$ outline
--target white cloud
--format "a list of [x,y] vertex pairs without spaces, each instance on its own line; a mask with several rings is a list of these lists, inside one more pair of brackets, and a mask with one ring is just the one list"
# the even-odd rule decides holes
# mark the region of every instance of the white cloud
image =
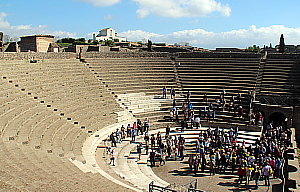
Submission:
[[77,0],[80,1],[84,2],[86,3],[90,3],[94,5],[92,6],[97,6],[102,7],[111,6],[120,2],[122,0]]
[[107,20],[112,20],[116,18],[112,15],[110,14],[109,14],[106,16],[104,16],[104,19]]
[[6,13],[0,12],[0,28],[2,32],[6,35],[8,35],[11,37],[18,37],[26,35],[41,34],[46,34],[53,35],[57,37],[76,37],[76,33],[75,32],[73,33],[62,31],[50,31],[46,29],[48,27],[45,25],[40,25],[36,27],[32,27],[32,25],[24,25],[12,26],[9,22],[5,21],[5,17],[8,15]]
[[164,37],[164,35],[161,35],[153,33],[147,32],[141,30],[137,30],[133,31],[129,30],[128,31],[117,34],[120,36],[125,37],[129,40],[136,41],[138,41],[144,39],[159,39]]
[[118,34],[125,37],[129,40],[134,41],[138,41],[144,39],[150,39],[154,42],[165,42],[171,44],[181,42],[189,42],[193,46],[208,48],[213,49],[217,47],[234,47],[245,48],[254,44],[261,46],[270,44],[271,42],[274,46],[278,44],[280,35],[284,33],[285,40],[285,44],[293,44],[297,45],[300,41],[300,27],[296,28],[289,28],[282,25],[274,25],[266,27],[257,28],[254,24],[247,29],[234,30],[223,32],[217,33],[213,32],[209,32],[202,29],[186,30],[174,32],[170,34],[159,34],[147,32],[139,30],[133,31],[128,31]]
[[143,18],[150,14],[153,14],[159,16],[175,18],[184,17],[194,17],[205,16],[211,13],[216,12],[220,12],[224,16],[229,16],[231,12],[231,8],[227,5],[223,5],[215,0],[162,0],[164,1],[158,0],[131,0],[138,4],[140,8],[135,12],[138,14],[138,18]]

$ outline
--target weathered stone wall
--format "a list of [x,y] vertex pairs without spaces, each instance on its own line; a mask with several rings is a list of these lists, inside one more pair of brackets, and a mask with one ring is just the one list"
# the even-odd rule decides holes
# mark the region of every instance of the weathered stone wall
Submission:
[[278,112],[282,113],[288,118],[287,127],[290,127],[295,128],[296,135],[296,139],[299,147],[300,143],[300,106],[291,107],[287,107],[273,106],[263,104],[261,105],[256,104],[258,105],[254,105],[254,111],[262,111],[264,115],[264,126],[266,126],[268,122],[270,115],[276,112]]
[[247,53],[243,52],[233,53],[229,53],[211,52],[190,52],[188,53],[175,53],[181,58],[261,58],[261,54],[255,53]]
[[77,58],[78,54],[74,53],[59,53],[49,52],[45,53],[27,52],[18,52],[20,53],[12,52],[1,52],[0,55],[0,60],[27,60],[34,59],[38,60],[45,59],[73,59]]
[[[160,57],[195,58],[226,58],[260,58],[262,54],[250,53],[228,53],[206,52],[194,52],[180,53],[158,52],[153,52],[139,51],[135,50],[133,51],[127,50],[129,51],[111,52],[108,48],[106,52],[103,47],[101,47],[102,51],[100,52],[83,52],[83,58],[124,58],[147,57]],[[25,59],[33,57],[40,59],[56,59],[77,58],[79,53],[69,52],[55,53],[51,52],[43,53],[30,52],[12,53],[6,53],[0,52],[0,60],[5,59],[3,60],[20,59]],[[269,58],[287,59],[291,59],[300,58],[300,54],[268,54]]]
[[82,53],[83,58],[131,58],[152,57],[168,57],[169,55],[168,53],[156,52],[101,52],[99,53],[93,52]]
[[53,43],[54,43],[54,38],[50,37],[36,37],[36,42],[37,52],[47,52],[50,44]]
[[300,106],[295,106],[294,109],[293,113],[294,117],[293,120],[292,125],[295,129],[296,137],[296,139],[299,147],[300,145]]
[[[293,116],[293,108],[291,107],[282,107],[273,105],[259,104],[255,104],[253,110],[255,111],[259,111],[263,112],[264,118],[264,126],[267,126],[270,115],[271,115],[276,112],[279,112],[284,114],[288,119],[287,126],[290,127],[292,126],[292,122],[291,120]],[[299,127],[300,124],[296,126]]]
[[274,59],[300,59],[300,53],[287,53],[283,54],[279,53],[268,53],[267,58]]
[[[79,54],[78,53],[68,52],[62,52],[58,53],[50,52],[45,53],[27,52],[18,52],[20,53],[12,52],[0,52],[0,60],[19,60],[34,59],[38,60],[45,59],[74,59],[78,58]],[[82,58],[133,58],[152,57],[169,57],[168,53],[152,52],[87,52],[82,54]]]
[[21,37],[20,47],[20,51],[22,52],[26,52],[31,51],[35,52],[37,51],[36,38],[34,37]]

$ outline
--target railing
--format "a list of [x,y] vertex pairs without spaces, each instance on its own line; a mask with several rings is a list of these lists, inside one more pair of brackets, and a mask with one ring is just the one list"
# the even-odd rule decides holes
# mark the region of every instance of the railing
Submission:
[[190,188],[189,187],[188,192],[207,192],[202,190],[197,189]]
[[157,185],[154,185],[154,181],[152,181],[149,185],[149,192],[153,192],[157,191],[164,192],[178,192],[178,191],[170,189],[166,187],[162,187]]
[[197,183],[198,183],[197,179],[195,179],[190,182],[186,184],[182,185],[175,184],[175,183],[170,185],[166,187],[162,187],[157,185],[154,185],[154,181],[152,181],[149,185],[149,192],[157,192],[155,191],[164,192],[207,192],[199,189],[195,189],[197,188]]
[[[195,179],[190,182],[182,186],[183,187],[188,187],[190,189],[197,189],[197,182],[198,184],[197,179]],[[194,187],[193,185],[194,182]]]

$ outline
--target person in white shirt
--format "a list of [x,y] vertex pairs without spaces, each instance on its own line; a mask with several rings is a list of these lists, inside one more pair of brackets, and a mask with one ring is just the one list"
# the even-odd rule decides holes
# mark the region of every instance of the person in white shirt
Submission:
[[266,164],[263,168],[262,171],[262,175],[264,175],[265,183],[266,186],[270,186],[270,182],[269,177],[270,177],[272,168],[271,167],[267,162]]

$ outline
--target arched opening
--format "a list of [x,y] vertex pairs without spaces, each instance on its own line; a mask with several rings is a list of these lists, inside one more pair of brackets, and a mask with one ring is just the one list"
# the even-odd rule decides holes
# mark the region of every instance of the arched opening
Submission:
[[269,122],[268,120],[269,125],[271,123],[273,123],[273,127],[276,127],[282,125],[280,126],[284,126],[285,129],[287,127],[287,123],[286,119],[287,121],[286,117],[287,118],[283,113],[279,112],[275,112],[273,113],[269,116]]

